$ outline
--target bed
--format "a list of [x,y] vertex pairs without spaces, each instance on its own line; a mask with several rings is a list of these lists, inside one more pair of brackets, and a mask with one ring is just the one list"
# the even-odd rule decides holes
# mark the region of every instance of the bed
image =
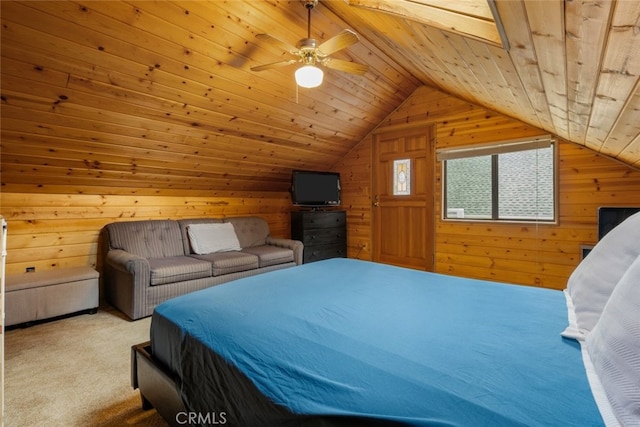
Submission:
[[330,259],[232,282],[172,299],[156,307],[152,318],[150,342],[134,346],[132,353],[132,383],[141,391],[144,407],[154,406],[170,425],[304,426],[355,425],[460,426],[486,425],[503,426],[625,426],[640,425],[640,301],[638,286],[640,279],[640,213],[625,222],[627,231],[614,229],[591,252],[571,276],[565,292],[442,275],[350,259]]

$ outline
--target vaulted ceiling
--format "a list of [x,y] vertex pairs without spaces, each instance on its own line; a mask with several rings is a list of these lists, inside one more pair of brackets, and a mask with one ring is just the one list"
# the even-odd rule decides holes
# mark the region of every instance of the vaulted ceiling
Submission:
[[534,1],[423,0],[417,1],[322,0],[311,12],[311,36],[320,44],[346,29],[353,29],[361,40],[333,54],[333,58],[368,65],[368,71],[362,76],[326,68],[323,85],[312,89],[297,88],[293,75],[298,64],[254,72],[250,67],[293,58],[280,46],[255,37],[266,33],[292,46],[308,35],[307,9],[301,1],[228,1],[85,1],[1,1],[2,49],[2,182],[6,189],[29,191],[48,186],[52,188],[98,186],[113,193],[133,187],[150,189],[263,191],[287,189],[292,169],[329,169],[423,84],[537,127],[636,167],[640,167],[640,1]]

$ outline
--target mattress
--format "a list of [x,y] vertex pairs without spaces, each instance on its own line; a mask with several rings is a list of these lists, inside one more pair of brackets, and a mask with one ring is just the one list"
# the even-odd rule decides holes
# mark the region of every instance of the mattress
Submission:
[[564,294],[559,291],[441,275],[351,259],[331,259],[233,281],[167,301],[156,308],[152,318],[151,337],[153,355],[175,373],[186,408],[197,413],[223,412],[242,426],[260,419],[270,426],[289,415],[326,416],[374,420],[419,426],[466,426],[477,425],[510,426],[604,426],[589,386],[578,342],[560,336],[568,321]]

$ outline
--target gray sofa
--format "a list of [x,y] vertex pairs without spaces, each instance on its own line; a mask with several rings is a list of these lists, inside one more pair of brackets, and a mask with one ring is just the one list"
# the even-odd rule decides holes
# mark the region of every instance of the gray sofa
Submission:
[[[177,296],[240,278],[274,270],[295,266],[303,263],[303,245],[300,241],[270,237],[268,223],[260,217],[234,217],[225,219],[203,218],[172,220],[153,220],[118,222],[106,225],[101,233],[103,280],[104,291],[108,302],[134,320],[151,315],[155,307],[164,301]],[[216,245],[214,227],[234,230],[237,238],[234,249],[223,248],[205,249]],[[229,224],[234,227],[222,225],[202,226],[202,224]]]

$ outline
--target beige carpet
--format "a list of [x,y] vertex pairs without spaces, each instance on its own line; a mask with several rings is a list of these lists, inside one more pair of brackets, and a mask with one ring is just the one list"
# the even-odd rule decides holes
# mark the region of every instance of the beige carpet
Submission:
[[102,427],[141,426],[147,427],[168,426],[154,410],[143,411],[138,391],[131,388],[130,381],[131,346],[149,340],[150,317],[133,322],[114,309],[107,307],[100,309],[96,315],[85,314],[25,328],[6,331],[5,338],[5,414],[4,425],[8,427],[57,426],[97,426]]

